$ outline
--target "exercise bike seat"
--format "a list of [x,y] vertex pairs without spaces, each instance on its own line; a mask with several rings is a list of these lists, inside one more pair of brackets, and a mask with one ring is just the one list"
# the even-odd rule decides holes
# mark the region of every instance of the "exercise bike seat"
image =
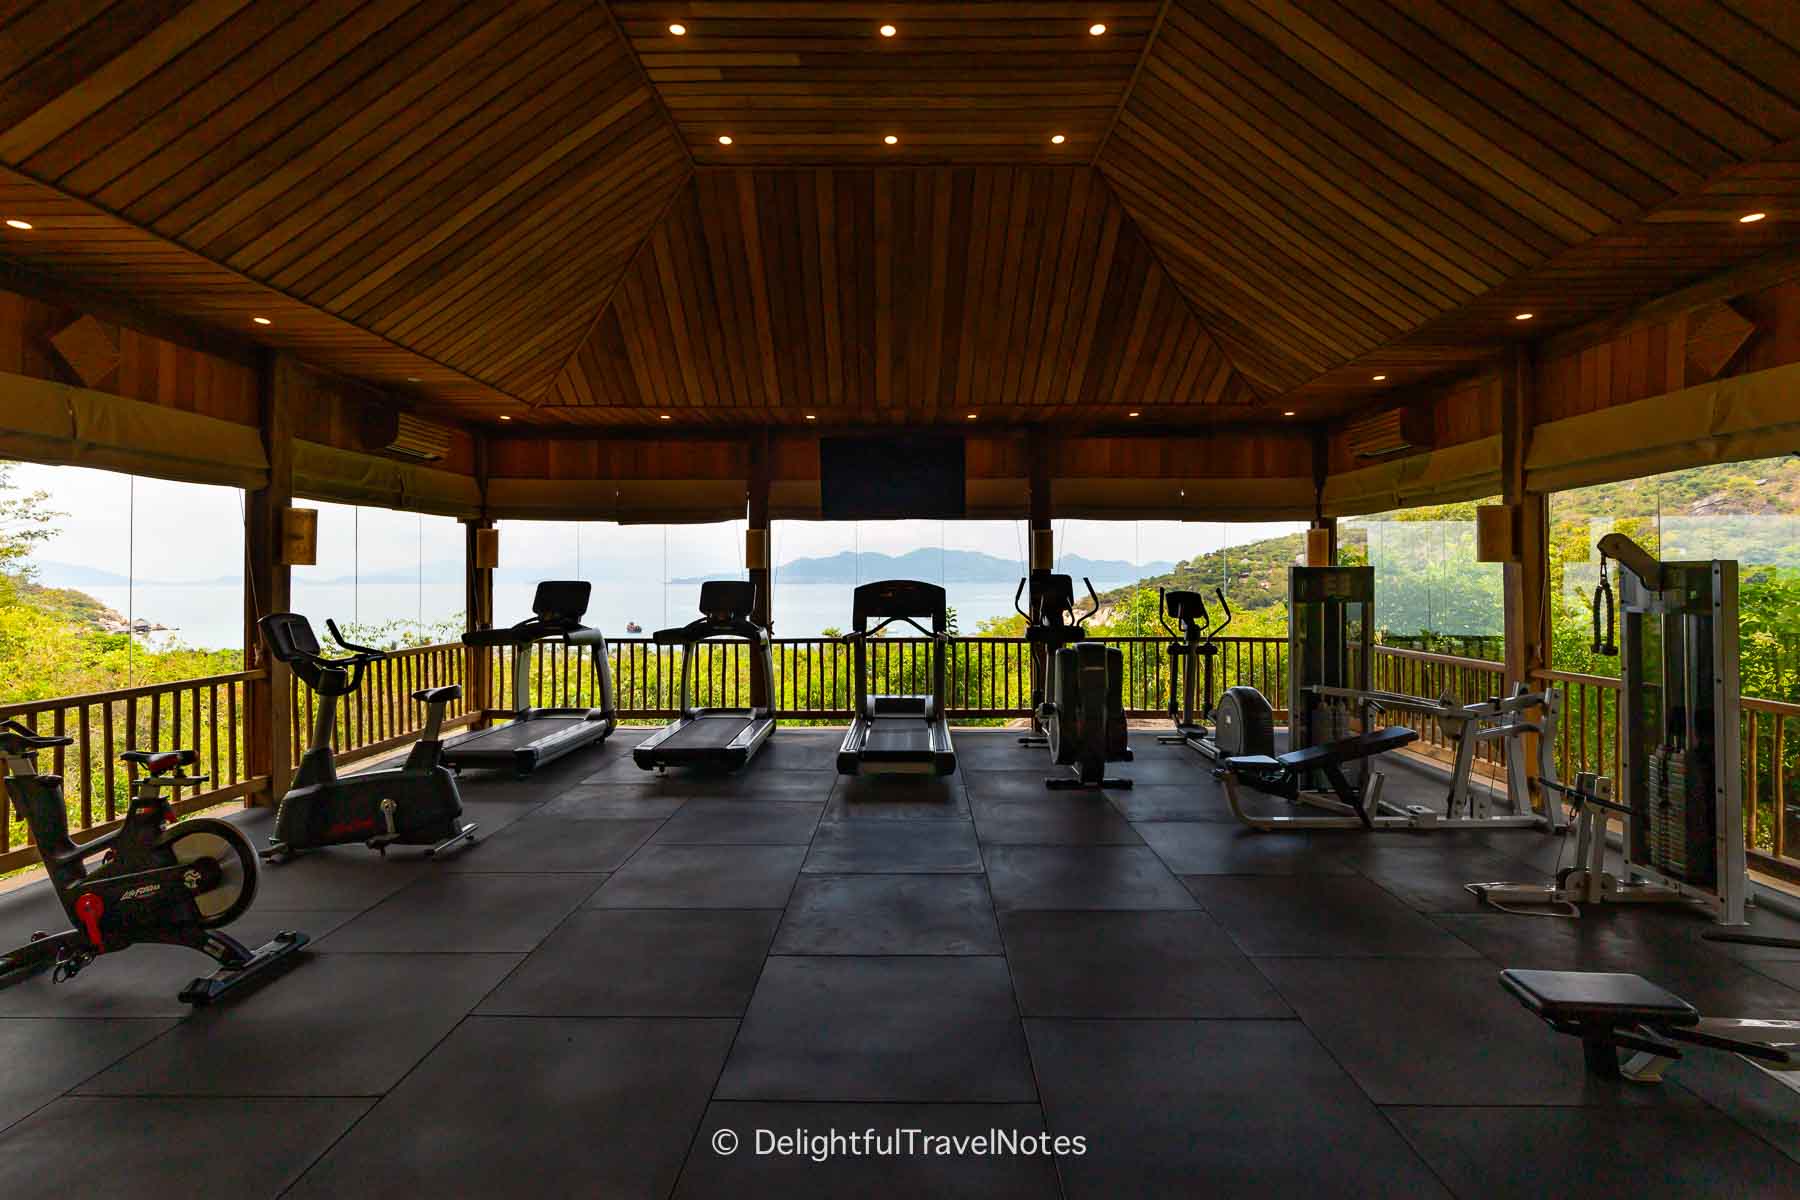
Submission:
[[193,765],[199,761],[199,753],[191,748],[163,751],[127,751],[119,755],[120,760],[142,766],[153,775],[184,766]]
[[411,693],[411,698],[426,704],[445,703],[460,698],[462,694],[461,685],[457,684],[424,688]]
[[1501,971],[1501,984],[1535,1014],[1554,1025],[1624,1028],[1646,1025],[1654,1027],[1677,1027],[1697,1024],[1701,1016],[1691,1004],[1638,975],[1621,973],[1509,969]]

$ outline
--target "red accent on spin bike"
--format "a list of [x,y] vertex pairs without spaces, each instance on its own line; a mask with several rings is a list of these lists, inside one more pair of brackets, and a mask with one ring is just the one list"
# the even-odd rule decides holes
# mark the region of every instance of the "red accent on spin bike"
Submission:
[[97,894],[88,893],[78,897],[74,905],[76,914],[84,926],[92,944],[98,950],[104,950],[103,938],[99,926],[99,920],[105,908],[104,902]]

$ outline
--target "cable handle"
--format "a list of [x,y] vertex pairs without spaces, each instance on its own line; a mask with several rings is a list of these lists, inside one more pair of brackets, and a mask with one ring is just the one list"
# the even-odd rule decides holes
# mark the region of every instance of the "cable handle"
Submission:
[[[1592,613],[1592,653],[1607,657],[1618,657],[1618,648],[1616,642],[1616,603],[1607,568],[1608,558],[1603,550],[1600,555],[1600,577],[1593,594]],[[1603,607],[1605,634],[1602,638]]]

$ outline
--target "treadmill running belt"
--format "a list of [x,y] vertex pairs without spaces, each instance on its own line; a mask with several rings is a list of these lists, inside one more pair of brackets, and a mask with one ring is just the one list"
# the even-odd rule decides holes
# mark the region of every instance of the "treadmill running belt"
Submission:
[[734,740],[749,724],[748,718],[740,716],[701,718],[689,722],[674,732],[659,745],[658,750],[703,750],[722,749]]
[[503,752],[526,747],[581,720],[576,718],[541,717],[492,727],[460,745],[470,749],[478,749],[483,752]]
[[877,721],[869,730],[864,743],[864,754],[879,755],[916,755],[928,757],[932,754],[931,728],[923,723],[892,723]]

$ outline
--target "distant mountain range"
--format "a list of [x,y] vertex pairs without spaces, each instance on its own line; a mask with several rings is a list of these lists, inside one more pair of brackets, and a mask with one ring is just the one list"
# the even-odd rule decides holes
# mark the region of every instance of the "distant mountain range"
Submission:
[[[897,556],[874,552],[857,553],[846,551],[830,556],[799,558],[775,567],[775,579],[780,583],[837,584],[849,586],[878,579],[917,579],[950,583],[1012,583],[1021,577],[1021,566],[1016,560],[968,550],[921,548]],[[1170,571],[1175,564],[1167,562],[1135,564],[1121,560],[1093,560],[1077,555],[1063,555],[1057,569],[1079,579],[1091,577],[1099,588]],[[699,577],[672,580],[676,583],[703,582]]]

